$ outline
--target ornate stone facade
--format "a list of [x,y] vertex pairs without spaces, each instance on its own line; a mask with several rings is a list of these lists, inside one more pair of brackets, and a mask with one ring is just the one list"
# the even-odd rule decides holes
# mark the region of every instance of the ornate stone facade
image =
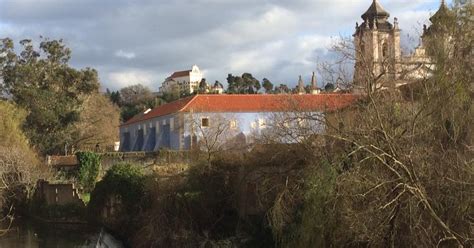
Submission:
[[400,42],[400,30],[398,26],[398,22],[395,17],[394,24],[390,23],[388,19],[391,15],[375,0],[374,0],[368,10],[361,16],[364,21],[361,25],[356,24],[356,31],[354,35],[354,46],[356,50],[356,56],[355,73],[354,78],[355,82],[361,82],[369,76],[375,76],[384,74],[387,79],[396,80],[399,76],[399,64],[401,59]]
[[442,33],[442,28],[439,21],[443,19],[451,12],[443,0],[439,9],[430,19],[433,24],[429,27],[425,26],[419,45],[412,54],[402,55],[400,45],[400,34],[401,30],[398,23],[398,19],[395,17],[392,24],[389,20],[390,15],[381,5],[377,0],[373,0],[368,10],[362,15],[363,23],[360,25],[356,22],[356,30],[353,36],[354,38],[355,57],[354,86],[355,90],[366,87],[369,81],[373,82],[377,81],[377,85],[371,85],[374,87],[395,87],[421,79],[429,77],[434,66],[428,52],[423,44],[434,36]]

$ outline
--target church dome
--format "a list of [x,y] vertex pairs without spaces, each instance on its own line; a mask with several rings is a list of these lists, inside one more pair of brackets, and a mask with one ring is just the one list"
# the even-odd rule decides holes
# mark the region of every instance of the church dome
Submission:
[[452,12],[446,5],[444,0],[443,0],[440,7],[436,13],[431,17],[430,16],[430,20],[432,23],[436,23],[447,19],[448,18],[452,17],[453,13]]
[[373,0],[372,4],[371,5],[367,11],[361,16],[363,20],[372,20],[376,18],[378,19],[382,19],[387,20],[390,15],[380,4],[377,0]]
[[371,5],[365,13],[361,16],[364,21],[360,27],[358,27],[356,33],[363,32],[362,30],[367,27],[368,28],[372,29],[376,28],[382,31],[389,31],[393,29],[393,25],[387,20],[390,16],[390,15],[381,5],[377,0],[373,0],[372,4]]
[[442,34],[448,32],[448,27],[449,25],[453,20],[455,16],[454,12],[450,9],[446,5],[444,0],[441,3],[440,7],[436,13],[432,16],[431,16],[429,20],[430,20],[432,24],[428,27],[424,26],[423,35],[423,37],[430,36],[434,34]]

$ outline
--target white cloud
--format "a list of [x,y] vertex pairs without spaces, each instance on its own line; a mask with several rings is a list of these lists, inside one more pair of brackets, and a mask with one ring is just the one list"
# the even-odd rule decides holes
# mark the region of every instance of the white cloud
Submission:
[[136,56],[136,54],[132,52],[126,52],[120,49],[121,50],[119,50],[115,52],[115,56],[122,58],[131,59],[135,58]]
[[147,71],[139,70],[130,70],[128,71],[110,72],[108,75],[108,80],[115,83],[113,84],[114,88],[121,88],[129,85],[138,84],[142,84],[148,86],[152,88],[157,88],[153,84],[155,79],[155,75],[153,75],[153,73]]

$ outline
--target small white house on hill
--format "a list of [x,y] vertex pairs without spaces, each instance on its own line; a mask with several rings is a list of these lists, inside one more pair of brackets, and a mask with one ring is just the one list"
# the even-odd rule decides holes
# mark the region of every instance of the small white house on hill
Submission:
[[161,94],[171,93],[177,91],[181,93],[191,94],[198,88],[199,84],[203,78],[203,75],[197,65],[193,65],[191,70],[179,71],[175,72],[165,80],[159,90]]

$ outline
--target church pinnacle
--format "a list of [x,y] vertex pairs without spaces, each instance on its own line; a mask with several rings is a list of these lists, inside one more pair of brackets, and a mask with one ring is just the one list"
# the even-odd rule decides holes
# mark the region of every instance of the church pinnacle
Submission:
[[301,94],[305,93],[304,83],[301,75],[300,74],[298,82],[298,86],[297,90],[299,94]]

